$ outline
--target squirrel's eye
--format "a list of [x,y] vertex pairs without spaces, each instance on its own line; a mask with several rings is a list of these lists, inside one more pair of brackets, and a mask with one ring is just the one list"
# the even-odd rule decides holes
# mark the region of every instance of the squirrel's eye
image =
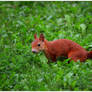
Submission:
[[37,45],[40,46],[40,44]]

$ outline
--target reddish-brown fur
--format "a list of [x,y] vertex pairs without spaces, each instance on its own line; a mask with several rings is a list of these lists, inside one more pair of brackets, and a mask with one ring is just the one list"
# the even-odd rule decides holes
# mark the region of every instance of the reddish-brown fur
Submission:
[[[62,57],[62,56],[70,58],[70,59],[75,61],[75,62],[79,60],[82,62],[89,58],[92,58],[92,51],[89,52],[87,51],[78,44],[70,40],[66,39],[60,39],[53,41],[49,41],[45,40],[43,34],[42,35],[41,33],[39,38],[37,38],[36,34],[34,35],[35,41],[32,42],[32,52],[35,52],[36,53],[40,51],[44,51],[45,54],[49,61],[52,60],[54,62],[56,62],[56,60],[58,57]],[[41,46],[38,45],[39,43],[40,45]]]

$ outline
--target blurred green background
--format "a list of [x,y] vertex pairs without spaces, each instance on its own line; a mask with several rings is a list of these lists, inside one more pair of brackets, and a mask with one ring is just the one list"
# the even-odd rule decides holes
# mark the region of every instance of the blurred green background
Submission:
[[50,41],[50,40],[63,39],[68,39],[72,40],[76,42],[89,51],[92,50],[92,2],[83,2],[85,1],[79,2],[64,2],[66,1],[58,2],[19,2],[13,1],[15,2],[0,2],[0,90],[12,90],[10,91],[17,90],[33,91],[37,90],[42,91],[46,91],[50,90],[55,91],[72,90],[77,91],[92,90],[92,60],[87,60],[87,61],[83,63],[77,62],[78,63],[72,62],[69,64],[67,64],[67,59],[60,61],[58,59],[57,63],[52,63],[49,65],[47,64],[47,60],[43,53],[40,53],[36,55],[31,52],[31,43],[34,39],[33,36],[36,32],[39,36],[40,33],[44,33],[46,39]]

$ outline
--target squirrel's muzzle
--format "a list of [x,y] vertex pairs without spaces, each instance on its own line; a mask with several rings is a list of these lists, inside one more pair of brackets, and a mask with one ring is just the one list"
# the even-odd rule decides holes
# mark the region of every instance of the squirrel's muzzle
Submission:
[[35,49],[32,49],[33,54],[34,53],[36,53],[39,52]]

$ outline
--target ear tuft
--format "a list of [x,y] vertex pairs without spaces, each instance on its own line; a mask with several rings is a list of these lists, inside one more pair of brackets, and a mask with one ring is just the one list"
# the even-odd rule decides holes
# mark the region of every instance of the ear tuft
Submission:
[[37,39],[37,34],[34,34],[34,38]]
[[42,41],[44,41],[44,36],[41,32],[39,40],[40,39]]

